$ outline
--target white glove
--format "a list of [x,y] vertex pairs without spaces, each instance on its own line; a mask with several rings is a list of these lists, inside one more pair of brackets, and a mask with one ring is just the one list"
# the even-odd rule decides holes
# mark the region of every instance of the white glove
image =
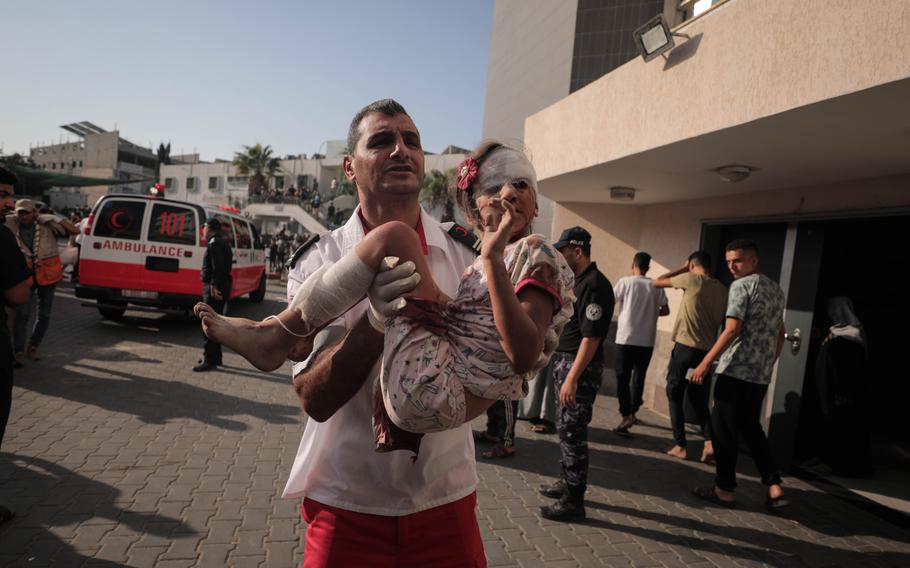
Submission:
[[384,258],[379,271],[376,275],[368,291],[368,296],[370,305],[367,314],[371,324],[378,332],[385,332],[385,319],[394,316],[406,306],[406,301],[402,296],[415,288],[420,281],[420,274],[416,272],[416,266],[411,260],[396,267],[399,259],[391,256]]

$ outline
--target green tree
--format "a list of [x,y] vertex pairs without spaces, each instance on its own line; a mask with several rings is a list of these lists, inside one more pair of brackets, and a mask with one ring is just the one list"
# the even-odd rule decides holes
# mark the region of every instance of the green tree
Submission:
[[156,152],[157,156],[156,179],[160,180],[160,170],[162,165],[167,165],[171,163],[170,156],[171,150],[171,146],[170,142],[166,145],[160,143],[158,148]]
[[268,186],[268,180],[281,172],[280,159],[271,156],[273,151],[269,145],[263,146],[260,142],[252,146],[244,146],[244,152],[236,152],[232,163],[239,174],[249,176],[248,191],[248,196],[266,194]]
[[426,204],[428,210],[434,212],[441,209],[442,213],[439,221],[444,222],[455,221],[454,207],[455,209],[455,201],[450,188],[454,187],[455,169],[453,168],[444,173],[438,170],[431,170],[424,178],[420,193],[420,200]]

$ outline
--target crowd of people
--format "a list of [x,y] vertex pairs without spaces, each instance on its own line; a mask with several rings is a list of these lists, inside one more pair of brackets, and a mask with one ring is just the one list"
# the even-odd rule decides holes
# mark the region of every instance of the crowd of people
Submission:
[[[538,490],[556,501],[540,509],[541,517],[562,521],[584,520],[588,465],[587,430],[604,373],[604,350],[615,306],[619,305],[615,342],[618,399],[622,417],[613,432],[628,437],[637,423],[659,318],[670,315],[666,287],[683,291],[672,334],[674,350],[666,373],[674,440],[668,456],[688,458],[683,401],[688,390],[705,440],[701,460],[716,463],[714,484],[692,489],[695,496],[726,507],[735,506],[735,470],[740,435],[749,446],[767,488],[767,507],[786,505],[781,482],[759,420],[760,410],[783,339],[783,294],[779,286],[759,272],[758,247],[751,241],[730,242],[724,258],[735,281],[729,291],[710,275],[710,254],[696,250],[680,268],[649,279],[651,256],[640,251],[632,258],[630,274],[613,285],[591,259],[593,236],[581,226],[566,229],[554,244],[530,231],[538,209],[535,171],[522,150],[499,142],[486,142],[457,168],[456,199],[479,238],[463,227],[440,224],[421,209],[417,200],[423,163],[419,131],[402,106],[388,98],[365,107],[352,120],[343,169],[357,187],[360,207],[343,226],[307,243],[289,264],[287,309],[260,322],[225,317],[204,303],[196,307],[205,335],[231,347],[261,370],[275,369],[287,359],[295,361],[293,385],[309,418],[285,491],[287,497],[303,497],[301,513],[308,526],[304,566],[485,562],[475,515],[474,440],[491,445],[482,455],[490,459],[515,456],[515,417],[527,418],[538,433],[557,432],[563,474]],[[467,422],[486,412],[487,430],[472,433]],[[717,382],[713,411],[708,409],[709,380]]]
[[[207,221],[208,246],[202,273],[206,300],[196,307],[206,339],[201,371],[221,364],[221,344],[231,347],[261,369],[273,369],[293,359],[293,387],[309,419],[285,488],[285,496],[302,498],[301,514],[307,525],[304,566],[377,565],[486,565],[476,515],[475,441],[489,445],[481,455],[492,460],[516,455],[515,418],[527,418],[536,432],[558,434],[561,478],[538,489],[556,501],[540,509],[541,517],[561,521],[584,520],[589,461],[588,430],[604,374],[604,354],[616,305],[618,309],[615,343],[618,400],[622,417],[613,432],[629,437],[637,423],[659,318],[669,316],[668,287],[683,291],[672,333],[674,347],[666,376],[674,444],[666,453],[681,460],[688,457],[683,402],[688,391],[705,439],[701,461],[715,461],[715,483],[694,489],[695,496],[726,507],[734,506],[739,436],[746,441],[767,488],[768,507],[786,505],[779,475],[758,418],[783,338],[783,294],[779,286],[760,272],[758,247],[748,240],[728,243],[724,259],[734,279],[729,291],[711,275],[711,255],[696,250],[680,268],[649,279],[651,256],[641,251],[632,256],[629,275],[612,284],[592,259],[593,236],[581,226],[566,228],[554,244],[530,230],[538,212],[536,171],[522,149],[494,141],[481,144],[457,169],[455,198],[478,237],[462,226],[438,223],[417,202],[425,162],[418,129],[401,104],[387,98],[364,107],[351,122],[342,170],[356,187],[360,206],[343,225],[313,240],[281,230],[265,236],[270,272],[288,265],[287,309],[258,323],[224,316],[222,306],[230,291],[230,255],[220,243],[218,220]],[[36,359],[47,326],[59,262],[56,236],[78,235],[77,219],[44,214],[29,199],[13,202],[0,235],[4,268],[0,286],[16,320],[13,336],[1,339],[0,363]],[[12,385],[12,365],[2,367],[2,425],[7,421]],[[472,434],[469,422],[486,413],[488,429]],[[24,325],[33,310],[38,318],[28,339]],[[708,406],[711,377],[715,381],[713,409]],[[13,195],[0,184],[5,203]]]
[[291,186],[286,190],[278,188],[271,189],[265,193],[259,192],[254,199],[266,203],[296,204],[302,207],[308,212],[313,215],[329,229],[333,229],[342,225],[351,211],[335,207],[334,198],[343,195],[347,195],[351,192],[349,184],[343,183],[338,183],[338,179],[332,178],[327,196],[325,196],[318,190],[319,182],[313,178],[311,186],[303,185],[299,188]]
[[267,261],[267,269],[269,273],[276,274],[282,277],[286,269],[285,264],[295,250],[304,244],[309,236],[306,232],[290,233],[283,227],[272,233],[263,233],[261,236],[263,244],[268,252]]

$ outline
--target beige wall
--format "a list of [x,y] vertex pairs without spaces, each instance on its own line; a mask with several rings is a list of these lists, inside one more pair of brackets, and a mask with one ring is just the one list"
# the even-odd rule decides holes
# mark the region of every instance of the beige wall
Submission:
[[[495,0],[493,7],[493,22],[489,58],[482,138],[524,141],[524,125],[526,117],[569,95],[577,6],[577,0]],[[552,200],[540,195],[539,216],[534,225],[535,232],[550,236],[552,224]],[[535,148],[530,147],[531,154],[536,154]]]
[[[910,175],[894,177],[852,181],[813,187],[788,189],[735,196],[638,207],[587,203],[556,204],[554,210],[554,229],[559,230],[575,225],[582,225],[592,233],[592,257],[600,269],[613,283],[630,272],[632,256],[641,249],[653,256],[651,276],[655,276],[681,265],[688,255],[698,248],[703,221],[723,219],[753,219],[765,216],[794,216],[872,210],[903,207],[910,208]],[[670,332],[683,293],[670,290],[668,294],[672,315],[659,320],[657,343],[647,379],[645,393],[646,403],[659,412],[666,412],[667,404],[664,393],[666,369],[671,348]]]
[[493,7],[493,22],[488,67],[487,87],[484,111],[483,136],[524,140],[524,123],[527,116],[561,99],[569,94],[577,5],[577,0],[495,0]]
[[[659,59],[647,63],[637,58],[527,119],[524,139],[533,149],[539,178],[543,179],[586,168],[682,140],[742,124],[785,111],[910,76],[910,3],[906,0],[877,0],[872,3],[852,0],[732,0],[681,29],[693,39],[678,39],[678,46],[671,54],[672,66]],[[694,49],[694,56],[684,60],[683,56]]]

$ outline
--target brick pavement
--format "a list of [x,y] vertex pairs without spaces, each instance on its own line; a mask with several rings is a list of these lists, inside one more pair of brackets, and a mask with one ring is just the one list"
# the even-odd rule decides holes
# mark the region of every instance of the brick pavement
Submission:
[[[15,508],[19,517],[0,528],[0,566],[296,566],[302,559],[303,530],[296,501],[280,499],[305,420],[290,389],[288,366],[273,373],[255,372],[236,355],[225,353],[226,371],[196,375],[189,370],[202,351],[197,327],[186,319],[137,314],[120,323],[103,321],[94,310],[79,306],[67,284],[59,290],[42,360],[17,371],[12,415],[0,457],[0,501]],[[788,479],[788,489],[795,502],[785,514],[769,515],[762,510],[762,492],[754,473],[745,470],[737,511],[704,506],[686,494],[693,485],[711,482],[710,469],[695,462],[678,462],[662,455],[670,436],[664,419],[644,414],[649,426],[636,427],[632,438],[617,437],[608,430],[617,420],[614,400],[600,396],[591,434],[592,458],[587,523],[567,525],[541,520],[535,510],[548,501],[536,493],[537,484],[553,479],[558,471],[558,449],[553,436],[531,434],[520,422],[517,457],[499,462],[479,462],[478,515],[490,566],[910,566],[910,533],[798,480]],[[257,306],[244,301],[235,305],[234,314],[257,318],[280,308],[276,301]],[[269,300],[281,297],[278,288],[270,290]]]

